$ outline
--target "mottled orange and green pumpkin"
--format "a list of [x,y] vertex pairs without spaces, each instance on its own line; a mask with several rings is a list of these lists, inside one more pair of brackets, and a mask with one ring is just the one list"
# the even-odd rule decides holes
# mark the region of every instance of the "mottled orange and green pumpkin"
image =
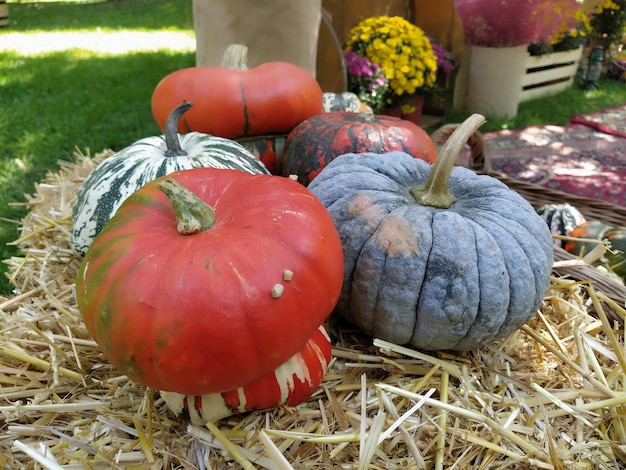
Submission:
[[598,245],[592,241],[586,241],[583,239],[602,240],[606,239],[610,242],[611,248],[605,252],[603,257],[596,264],[605,266],[623,279],[626,279],[626,227],[620,226],[615,227],[596,220],[591,220],[583,223],[576,227],[570,234],[573,240],[568,240],[565,246],[565,250],[577,256],[584,256]]
[[434,162],[437,154],[435,145],[426,132],[414,123],[389,116],[339,111],[316,115],[299,124],[289,134],[284,151],[278,161],[278,173],[284,176],[297,175],[299,181],[306,186],[322,171],[325,166],[338,156],[347,153],[362,153],[367,152],[380,154],[398,150],[430,163]]
[[619,276],[626,281],[626,227],[621,226],[617,227],[613,227],[606,231],[605,236],[607,240],[611,243],[612,249],[605,254],[609,267]]
[[263,164],[271,174],[277,174],[278,162],[281,159],[284,152],[287,135],[265,136],[255,136],[238,139],[236,141],[263,163]]
[[577,256],[583,256],[587,254],[597,246],[597,243],[585,241],[582,239],[601,240],[604,236],[604,234],[611,226],[597,220],[587,220],[576,226],[568,235],[574,239],[566,241],[564,248],[565,250]]

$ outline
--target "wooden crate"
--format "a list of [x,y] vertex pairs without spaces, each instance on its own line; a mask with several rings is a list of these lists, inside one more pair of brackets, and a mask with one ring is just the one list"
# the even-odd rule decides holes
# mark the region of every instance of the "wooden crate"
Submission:
[[575,50],[548,54],[540,56],[528,56],[526,63],[526,73],[522,80],[522,87],[521,102],[542,96],[553,94],[566,89],[570,87],[573,83],[582,55],[583,48],[580,47]]

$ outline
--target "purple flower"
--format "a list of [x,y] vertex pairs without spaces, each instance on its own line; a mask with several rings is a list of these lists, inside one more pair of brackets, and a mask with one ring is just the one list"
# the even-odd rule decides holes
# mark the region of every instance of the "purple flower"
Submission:
[[384,101],[388,86],[388,82],[381,67],[367,58],[358,56],[356,52],[350,50],[345,52],[344,57],[348,73],[348,90],[356,94],[362,101],[370,106],[375,112],[379,112],[384,106]]
[[359,76],[372,77],[376,73],[381,71],[380,67],[376,64],[372,62],[368,59],[364,57],[357,57],[353,51],[348,51],[345,56],[345,60],[350,74],[355,76]]
[[567,14],[578,9],[578,0],[566,0],[557,2],[550,0],[453,0],[462,25],[465,41],[469,44],[490,47],[509,47],[529,44],[548,39],[556,32],[563,21],[568,21]]
[[361,63],[360,72],[360,74],[364,76],[371,77],[373,76],[373,72],[372,70],[367,64]]
[[450,53],[441,45],[435,41],[429,36],[431,43],[432,48],[437,60],[437,67],[441,70],[446,74],[450,73],[453,69],[455,65],[455,61],[451,53]]

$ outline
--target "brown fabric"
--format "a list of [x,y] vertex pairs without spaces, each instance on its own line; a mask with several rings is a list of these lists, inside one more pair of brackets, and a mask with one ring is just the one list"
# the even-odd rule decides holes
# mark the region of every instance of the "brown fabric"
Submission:
[[219,65],[224,51],[232,43],[242,44],[248,47],[248,67],[252,68],[264,62],[275,61],[291,62],[302,67],[315,76],[318,37],[321,18],[321,0],[193,0],[194,23],[197,44],[196,59],[196,66],[212,66]]

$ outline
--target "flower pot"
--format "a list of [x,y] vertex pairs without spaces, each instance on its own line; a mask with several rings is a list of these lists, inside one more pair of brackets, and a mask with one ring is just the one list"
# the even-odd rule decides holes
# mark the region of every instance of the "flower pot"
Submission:
[[388,116],[399,118],[402,118],[402,111],[400,106],[386,106],[381,112],[381,114]]
[[425,95],[414,95],[411,97],[411,101],[416,110],[410,113],[402,113],[402,119],[410,121],[418,125],[423,113],[423,109],[425,100]]
[[516,117],[522,90],[522,79],[526,70],[527,45],[497,48],[466,45],[466,63],[462,66],[466,67],[464,77],[466,81],[464,89],[463,104],[462,108],[464,112],[477,113],[500,117]]
[[438,72],[436,85],[438,89],[433,93],[426,95],[424,102],[423,111],[424,114],[439,116],[443,116],[445,113],[446,100],[448,93],[448,83],[449,75],[442,72]]

